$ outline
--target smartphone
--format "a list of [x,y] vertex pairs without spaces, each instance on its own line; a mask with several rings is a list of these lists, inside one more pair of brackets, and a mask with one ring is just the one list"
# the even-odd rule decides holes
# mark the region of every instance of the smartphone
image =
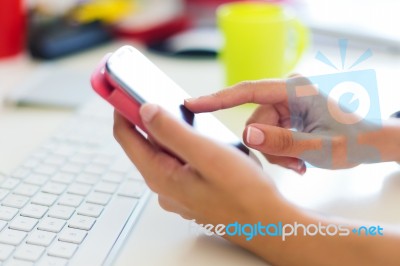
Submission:
[[106,56],[92,75],[91,83],[95,91],[102,97],[114,106],[118,112],[119,112],[131,122],[146,132],[146,128],[143,125],[139,113],[140,106],[145,103],[153,103],[161,106],[172,114],[177,118],[184,121],[189,124],[197,131],[201,134],[214,140],[234,146],[246,154],[250,155],[249,149],[243,144],[239,138],[217,119],[211,114],[206,113],[194,114],[183,105],[185,99],[190,98],[188,94],[139,51],[133,47],[129,46],[123,46],[113,53]]

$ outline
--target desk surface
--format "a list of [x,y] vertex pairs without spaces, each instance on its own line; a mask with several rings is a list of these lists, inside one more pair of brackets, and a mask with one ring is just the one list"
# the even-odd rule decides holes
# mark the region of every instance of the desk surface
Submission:
[[[350,218],[367,220],[376,223],[400,224],[400,212],[398,205],[400,198],[400,169],[396,163],[389,163],[361,166],[350,170],[332,171],[312,169],[303,177],[265,162],[264,168],[273,178],[279,189],[286,198],[302,207],[331,215],[337,215]],[[128,265],[135,261],[140,265],[265,265],[262,261],[249,253],[221,239],[199,236],[190,223],[173,214],[165,212],[158,206],[157,197],[153,196],[141,217],[121,250],[115,265]],[[40,108],[20,108],[2,105],[0,109],[0,172],[10,172],[31,151],[45,139],[73,113],[71,110],[59,110]],[[155,55],[148,55],[155,63],[193,96],[214,92],[223,87],[223,72],[219,64],[212,60],[196,60],[167,58]],[[375,56],[359,69],[371,68],[376,70],[379,87],[382,114],[385,118],[392,112],[400,108],[400,93],[396,93],[400,85],[400,56],[380,54]],[[25,55],[12,59],[0,61],[0,100],[9,91],[37,68],[40,63],[30,61]],[[103,47],[57,62],[56,64],[81,69],[93,68],[102,55],[113,50],[121,44],[116,44]],[[236,133],[240,136],[245,121],[252,109],[248,105],[215,114]],[[319,63],[312,56],[317,49],[313,49],[304,59],[298,68],[298,72],[308,75],[338,72]],[[340,58],[336,48],[325,47],[325,52],[334,58]],[[359,55],[363,51],[353,51],[348,53],[350,59]]]

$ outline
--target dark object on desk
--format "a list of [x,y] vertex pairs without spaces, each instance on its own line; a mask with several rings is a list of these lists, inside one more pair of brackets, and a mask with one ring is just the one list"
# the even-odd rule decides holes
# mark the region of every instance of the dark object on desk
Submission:
[[390,116],[393,118],[400,118],[400,111],[398,111],[396,112]]
[[29,41],[29,50],[33,57],[44,59],[53,59],[68,55],[105,43],[113,38],[105,26],[101,22],[97,21],[86,24],[71,23],[62,19],[58,19],[50,23],[36,26],[31,30]]
[[216,57],[222,45],[222,38],[220,34],[216,28],[209,27],[211,28],[194,28],[177,34],[172,36],[165,40],[158,42],[153,42],[148,46],[150,50],[159,53],[170,56],[189,57]]

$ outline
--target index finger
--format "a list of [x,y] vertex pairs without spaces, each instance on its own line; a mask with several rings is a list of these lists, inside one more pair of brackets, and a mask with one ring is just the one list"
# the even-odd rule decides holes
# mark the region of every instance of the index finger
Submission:
[[210,112],[225,109],[247,103],[268,104],[276,104],[287,100],[286,81],[281,79],[267,79],[269,80],[248,81],[239,83],[226,89],[210,95],[185,100],[185,106],[193,112],[197,113],[204,112]]

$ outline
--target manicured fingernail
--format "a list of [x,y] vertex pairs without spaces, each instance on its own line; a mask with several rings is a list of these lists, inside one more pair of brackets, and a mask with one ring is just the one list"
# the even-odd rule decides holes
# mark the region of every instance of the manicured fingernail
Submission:
[[264,142],[265,138],[264,133],[259,129],[255,127],[251,126],[250,125],[247,129],[247,135],[246,140],[248,144],[253,145],[260,145]]
[[298,162],[293,162],[288,164],[288,168],[297,172],[300,172],[302,169],[302,164],[301,164]]
[[151,104],[146,104],[142,106],[140,110],[140,114],[143,121],[144,122],[149,123],[153,119],[157,112],[158,112],[159,108],[157,105]]

